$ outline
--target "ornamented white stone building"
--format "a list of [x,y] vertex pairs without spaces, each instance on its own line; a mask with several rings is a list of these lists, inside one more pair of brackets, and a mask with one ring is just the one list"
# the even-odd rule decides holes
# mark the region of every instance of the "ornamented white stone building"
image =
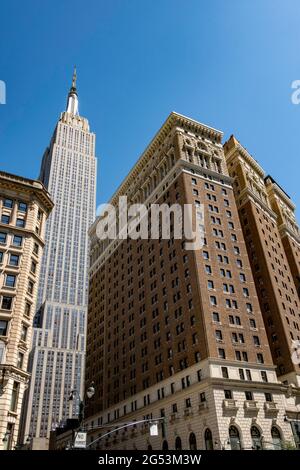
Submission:
[[[32,378],[24,412],[23,439],[29,435],[33,437],[33,448],[47,448],[50,431],[57,424],[77,414],[79,396],[82,392],[83,384],[86,334],[86,317],[88,270],[88,229],[95,217],[96,175],[95,134],[90,131],[88,120],[79,115],[75,70],[71,89],[68,96],[66,111],[61,114],[49,146],[44,153],[40,175],[40,179],[48,189],[55,203],[55,207],[46,227],[46,247],[42,263],[38,297],[38,306],[34,326],[33,342],[30,363]],[[71,407],[68,398],[72,389],[77,390],[78,394]]]

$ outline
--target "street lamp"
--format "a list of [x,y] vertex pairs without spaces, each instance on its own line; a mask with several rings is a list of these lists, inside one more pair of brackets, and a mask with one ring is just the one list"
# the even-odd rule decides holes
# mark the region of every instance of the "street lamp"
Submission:
[[[83,396],[83,401],[81,398],[79,392],[75,389],[70,392],[69,399],[69,401],[73,401],[74,397],[77,395],[79,399],[79,411],[78,418],[80,427],[84,419],[84,415],[85,401]],[[94,383],[93,381],[86,391],[86,395],[88,399],[90,399],[94,396],[95,392]]]

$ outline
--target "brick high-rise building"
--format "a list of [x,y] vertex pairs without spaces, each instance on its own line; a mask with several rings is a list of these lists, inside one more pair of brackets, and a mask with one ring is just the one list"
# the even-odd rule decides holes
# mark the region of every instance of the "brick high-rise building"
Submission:
[[296,222],[294,212],[295,207],[289,197],[271,177],[265,176],[265,172],[256,161],[233,136],[224,145],[225,155],[229,173],[233,180],[234,192],[254,277],[274,363],[277,367],[277,373],[281,380],[300,386],[300,366],[292,361],[292,340],[300,340],[300,320],[299,297],[295,283],[299,274],[299,229]]
[[266,187],[270,204],[277,217],[277,223],[279,232],[294,282],[298,292],[298,296],[300,297],[300,231],[295,216],[295,206],[288,195],[285,192],[269,174],[265,179]]
[[97,236],[97,220],[90,230],[91,254],[87,341],[86,386],[95,381],[95,396],[87,404],[86,412],[90,443],[104,432],[100,426],[115,427],[121,422],[165,416],[166,420],[159,437],[150,437],[146,427],[129,428],[104,441],[98,440],[98,447],[154,449],[207,448],[241,448],[262,447],[279,448],[284,439],[292,440],[291,428],[284,419],[286,386],[278,382],[273,363],[238,214],[231,178],[228,173],[221,141],[222,132],[172,112],[109,203],[117,207],[119,196],[128,196],[128,204],[143,203],[149,208],[150,204],[191,204],[194,208],[204,205],[205,245],[201,250],[185,251],[183,240],[177,240],[172,230],[170,239],[126,240],[99,240]]
[[41,260],[45,242],[45,228],[46,220],[53,207],[49,194],[41,182],[3,172],[0,172],[0,449],[12,449],[17,446],[21,409],[25,390],[28,385],[30,375],[27,371],[27,366],[32,334],[32,325],[36,304],[37,287],[39,279]]

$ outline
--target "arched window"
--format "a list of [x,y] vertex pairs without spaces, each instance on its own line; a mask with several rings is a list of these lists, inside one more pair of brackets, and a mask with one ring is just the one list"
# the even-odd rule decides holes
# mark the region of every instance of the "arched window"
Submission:
[[281,434],[278,428],[274,426],[271,429],[271,433],[274,450],[282,450],[282,443]]
[[181,438],[178,436],[177,435],[175,442],[175,450],[182,450],[182,445]]
[[255,426],[252,426],[251,428],[251,432],[252,444],[253,450],[262,450],[262,442],[260,430]]
[[189,442],[190,450],[197,450],[197,444],[196,437],[194,433],[191,433],[189,437]]
[[148,451],[152,451],[152,446],[150,443],[147,448]]
[[168,443],[165,439],[163,442],[162,449],[163,450],[168,450]]
[[240,437],[238,429],[234,426],[230,426],[229,431],[229,435],[230,445],[232,450],[241,450],[241,446]]
[[205,441],[205,446],[206,450],[213,450],[213,444],[212,433],[210,429],[208,427],[205,431],[204,437]]

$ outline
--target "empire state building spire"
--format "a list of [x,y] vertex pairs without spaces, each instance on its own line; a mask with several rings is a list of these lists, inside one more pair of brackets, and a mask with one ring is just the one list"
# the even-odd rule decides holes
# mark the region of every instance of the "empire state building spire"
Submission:
[[78,115],[78,98],[76,84],[77,78],[76,67],[75,65],[72,80],[72,85],[69,92],[67,101],[67,105],[66,112],[71,114],[74,115]]

